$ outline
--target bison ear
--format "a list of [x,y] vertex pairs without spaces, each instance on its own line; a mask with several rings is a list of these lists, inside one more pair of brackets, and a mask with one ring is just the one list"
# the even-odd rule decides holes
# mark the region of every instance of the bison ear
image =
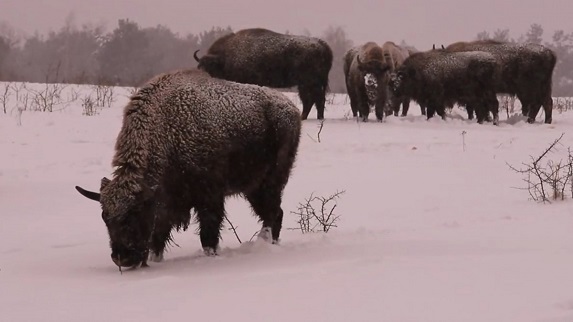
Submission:
[[106,177],[104,177],[101,179],[100,190],[101,191],[112,181]]

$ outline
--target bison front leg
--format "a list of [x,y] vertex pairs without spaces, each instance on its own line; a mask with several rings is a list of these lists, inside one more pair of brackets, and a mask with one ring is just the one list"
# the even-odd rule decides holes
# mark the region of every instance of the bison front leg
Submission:
[[[402,100],[402,112],[401,116],[403,117],[407,116],[408,110],[409,112],[410,99],[406,98]],[[422,113],[425,113],[425,109],[424,112]],[[398,108],[399,110],[399,107]]]
[[377,101],[375,105],[375,115],[378,121],[383,121],[384,116],[386,108],[386,106],[387,106],[385,101]]
[[486,100],[487,112],[486,119],[490,118],[489,112],[491,112],[493,116],[491,120],[493,124],[494,125],[498,125],[499,121],[499,102],[495,94],[496,93],[491,93]]
[[220,235],[220,231],[224,217],[224,196],[215,197],[211,192],[206,194],[211,196],[208,201],[203,202],[200,206],[197,207],[197,219],[199,223],[199,233],[202,246],[204,253],[209,256],[216,255],[218,247]]
[[163,261],[164,257],[164,252],[168,241],[170,236],[171,227],[167,227],[159,228],[156,227],[153,233],[151,238],[150,249],[148,260],[152,262],[159,262]]

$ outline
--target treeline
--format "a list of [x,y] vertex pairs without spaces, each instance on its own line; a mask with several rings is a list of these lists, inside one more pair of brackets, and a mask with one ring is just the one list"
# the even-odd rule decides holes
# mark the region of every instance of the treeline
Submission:
[[[144,28],[129,19],[121,19],[112,31],[106,32],[103,27],[87,25],[75,27],[73,23],[66,23],[60,30],[51,32],[45,35],[37,33],[27,37],[19,37],[9,26],[0,23],[0,81],[17,81],[51,83],[97,84],[104,85],[137,86],[154,75],[175,69],[197,66],[192,53],[199,48],[203,54],[218,37],[233,31],[231,27],[216,27],[197,33],[179,34],[162,25]],[[516,38],[511,38],[508,29],[496,30],[491,33],[484,31],[478,34],[476,39],[489,38],[506,41],[541,43],[550,47],[556,52],[558,60],[554,76],[554,96],[573,96],[573,32],[567,33],[561,30],[555,32],[550,41],[544,41],[543,28],[539,25],[533,24],[527,33]],[[331,26],[319,35],[312,35],[323,39],[331,46],[334,56],[332,69],[330,75],[330,92],[346,92],[342,70],[342,58],[345,52],[355,44],[340,26]],[[382,44],[387,39],[371,39]],[[400,45],[406,45],[403,40]]]
[[[161,25],[154,27],[143,28],[135,22],[128,19],[121,19],[112,32],[105,32],[102,27],[85,26],[78,28],[68,23],[58,31],[48,33],[47,35],[37,34],[21,39],[6,25],[0,29],[0,81],[19,81],[49,83],[98,84],[104,85],[137,86],[154,75],[175,69],[197,66],[192,53],[198,49],[204,54],[210,45],[219,37],[233,31],[231,27],[217,27],[195,34],[180,35]],[[345,90],[341,61],[343,53],[352,46],[352,42],[348,39],[344,30],[339,27],[330,27],[320,37],[328,41],[334,52],[334,71],[330,83],[331,91],[340,92]]]

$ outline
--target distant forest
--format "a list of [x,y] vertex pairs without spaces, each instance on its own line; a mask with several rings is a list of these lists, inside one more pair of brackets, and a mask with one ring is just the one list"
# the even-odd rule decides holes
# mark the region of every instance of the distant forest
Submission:
[[[187,68],[197,66],[191,54],[198,49],[204,54],[207,49],[218,37],[233,31],[230,27],[216,27],[194,34],[180,35],[161,25],[142,29],[136,22],[122,18],[111,32],[106,32],[103,27],[84,25],[79,28],[68,22],[59,31],[25,37],[20,36],[8,25],[0,22],[0,81],[13,81],[53,83],[95,84],[125,86],[137,86],[156,74],[180,68]],[[468,41],[478,39],[492,39],[515,42],[529,42],[546,45],[556,52],[558,59],[553,80],[553,96],[573,96],[573,31],[568,33],[562,30],[555,31],[549,42],[541,26],[533,23],[526,34],[512,38],[509,29],[481,32],[472,39],[458,39]],[[320,35],[305,35],[323,38],[332,48],[334,55],[333,66],[330,75],[330,92],[345,93],[344,77],[342,71],[342,55],[355,44],[347,35],[344,29],[338,26],[331,26]],[[404,40],[387,39],[407,46]],[[380,43],[387,40],[371,39]],[[419,48],[424,51],[430,48]]]

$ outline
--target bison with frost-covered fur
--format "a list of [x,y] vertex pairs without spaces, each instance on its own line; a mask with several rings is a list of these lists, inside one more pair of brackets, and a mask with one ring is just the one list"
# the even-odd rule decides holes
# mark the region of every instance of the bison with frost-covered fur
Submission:
[[221,78],[242,83],[254,84],[276,88],[285,88],[297,86],[303,107],[302,119],[307,119],[313,105],[317,106],[317,119],[324,119],[325,97],[328,86],[328,76],[332,65],[333,55],[332,50],[325,41],[312,37],[281,34],[270,30],[259,28],[241,30],[221,37],[213,43],[206,54],[199,59],[195,50],[194,57],[198,64],[198,68],[206,71],[214,77]]
[[[397,45],[391,41],[386,41],[382,46],[383,53],[385,61],[390,67],[389,73],[394,74],[398,68],[402,65],[405,59],[410,56],[410,51],[404,47]],[[406,96],[399,97],[390,95],[389,104],[390,108],[388,113],[392,113],[396,116],[399,116],[400,105],[402,105],[402,116],[406,116],[409,110],[410,98]],[[425,109],[421,104],[421,111],[422,115],[425,115]],[[387,88],[388,84],[384,82],[383,86]]]
[[470,42],[457,42],[449,45],[445,49],[451,52],[478,51],[484,51],[492,54],[497,59],[497,68],[494,81],[496,93],[502,93],[517,96],[521,103],[523,116],[528,116],[528,123],[533,123],[542,105],[545,113],[545,123],[551,123],[553,106],[552,95],[552,76],[556,61],[556,56],[554,52],[545,46],[531,43],[510,43],[491,40],[481,40]]
[[370,111],[370,106],[374,106],[376,118],[381,121],[384,115],[384,111],[387,105],[387,93],[386,86],[389,76],[388,71],[390,67],[385,61],[382,49],[376,42],[368,42],[362,45],[354,47],[348,50],[343,57],[343,69],[345,77],[347,92],[349,96],[351,108],[354,117],[359,116],[363,121],[367,121]]
[[498,123],[498,102],[492,82],[496,65],[495,59],[491,54],[483,52],[448,52],[444,50],[432,50],[424,52],[420,52],[410,55],[397,70],[396,74],[391,77],[390,83],[391,95],[398,96],[408,96],[427,108],[427,119],[431,118],[436,112],[445,119],[445,106],[455,102],[468,107],[476,111],[478,122],[483,123],[490,111],[494,116],[494,124]]
[[226,196],[241,194],[249,201],[255,214],[261,219],[263,228],[258,235],[267,241],[278,242],[283,216],[281,205],[282,193],[289,178],[297,153],[301,129],[300,111],[286,96],[275,90],[259,86],[236,83],[213,78],[201,70],[183,70],[154,77],[134,94],[125,108],[123,122],[116,144],[112,164],[115,168],[112,179],[102,178],[99,194],[75,187],[82,195],[100,202],[103,212],[102,216],[109,232],[112,261],[120,267],[133,267],[146,264],[147,258],[161,260],[173,229],[188,229],[192,208],[196,213],[201,243],[205,253],[211,255],[216,253],[225,212],[224,204]]

